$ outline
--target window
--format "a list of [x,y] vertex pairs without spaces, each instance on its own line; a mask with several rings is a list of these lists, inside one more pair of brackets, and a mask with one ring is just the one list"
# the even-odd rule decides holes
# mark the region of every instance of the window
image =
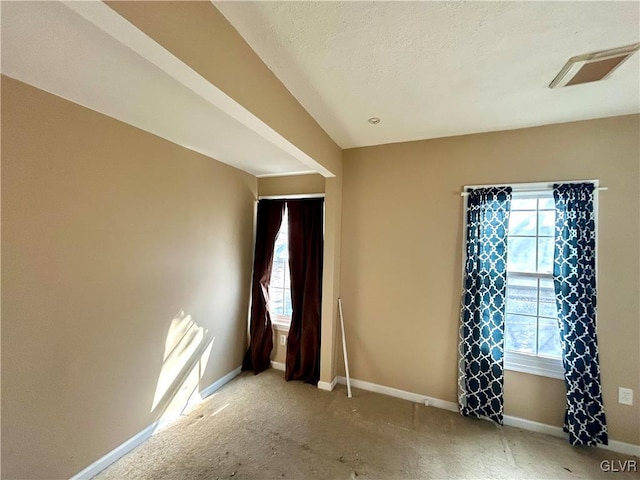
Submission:
[[269,311],[273,322],[276,326],[288,329],[291,321],[292,307],[291,298],[288,249],[288,209],[285,207],[279,232],[276,238],[269,290]]
[[554,253],[555,207],[551,189],[538,192],[522,192],[514,191],[511,206],[507,241],[508,245],[507,264],[507,291],[505,325],[505,368],[508,369],[558,378],[563,378],[562,358],[554,288],[552,276]]

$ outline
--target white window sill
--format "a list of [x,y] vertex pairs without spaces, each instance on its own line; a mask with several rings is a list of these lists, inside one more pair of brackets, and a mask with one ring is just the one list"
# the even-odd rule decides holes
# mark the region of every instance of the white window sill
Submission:
[[277,315],[271,314],[272,327],[279,331],[284,332],[288,332],[290,327],[291,319],[290,317],[280,316],[282,315]]
[[511,351],[505,351],[504,362],[504,369],[553,378],[564,380],[564,367],[561,359],[543,357],[534,355],[530,355]]

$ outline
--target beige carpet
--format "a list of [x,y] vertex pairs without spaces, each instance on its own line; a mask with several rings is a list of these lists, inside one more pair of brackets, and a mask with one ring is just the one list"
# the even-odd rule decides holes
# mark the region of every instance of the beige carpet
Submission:
[[298,382],[284,382],[282,372],[270,370],[257,376],[246,373],[229,383],[171,426],[157,434],[96,477],[100,479],[315,479],[373,479],[502,478],[507,479],[532,478],[604,478],[613,479],[640,478],[637,473],[605,473],[599,467],[602,460],[622,460],[629,458],[603,449],[571,447],[565,440],[463,417],[454,413],[356,389],[352,399],[347,399],[344,386],[328,393]]

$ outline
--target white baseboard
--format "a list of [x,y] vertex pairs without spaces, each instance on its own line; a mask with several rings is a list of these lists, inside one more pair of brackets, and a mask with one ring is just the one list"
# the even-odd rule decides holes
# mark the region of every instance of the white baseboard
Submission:
[[271,368],[281,371],[285,371],[285,363],[279,362],[271,361]]
[[[415,393],[376,384],[356,379],[351,379],[350,382],[353,387],[369,391],[399,398],[424,405],[428,402],[428,405],[438,408],[454,412],[458,412],[458,405],[455,403]],[[346,385],[346,377],[338,377],[338,383]]]
[[319,381],[316,388],[327,391],[332,391],[335,387],[338,381],[338,377],[334,377],[332,381],[330,382]]
[[640,457],[640,445],[636,445],[628,443],[613,440],[609,440],[609,445],[599,445],[598,447],[603,449],[612,451],[626,455]]
[[[452,402],[394,388],[376,384],[356,379],[350,379],[352,387],[353,387],[402,399],[425,405],[425,401],[430,406],[454,412],[459,412],[457,403]],[[568,438],[566,434],[561,427],[537,422],[517,417],[504,415],[504,425],[563,438]],[[604,449],[627,455],[640,457],[640,445],[631,444],[614,440],[609,440],[609,445],[598,445],[598,448]],[[346,385],[346,377],[338,377],[338,384]]]
[[209,396],[241,373],[241,365],[207,387],[200,391],[200,395],[202,399],[204,399]]
[[503,415],[503,421],[504,425],[512,427],[519,428],[530,431],[546,434],[552,436],[563,438],[568,438],[568,437],[561,427],[542,423],[529,420],[518,417],[508,416],[510,415]]
[[[94,462],[72,477],[70,480],[81,480],[90,479],[105,469],[113,463],[134,449],[152,436],[158,427],[160,422],[159,419],[99,459]],[[241,367],[236,368],[204,389],[200,393],[202,399],[206,398],[241,373]]]
[[[319,381],[317,385],[317,388],[328,391],[332,391],[335,386],[337,382],[337,377],[335,377],[331,383]],[[281,371],[285,371],[286,367],[285,363],[273,361],[271,361],[271,368]]]
[[[504,425],[523,429],[562,438],[568,439],[568,434],[564,432],[562,427],[550,425],[516,417],[504,415]],[[636,445],[614,440],[609,440],[609,445],[598,445],[598,448],[613,451],[618,453],[640,457],[640,445]]]
[[79,480],[90,479],[96,475],[123,456],[131,451],[152,436],[159,423],[157,420],[152,424],[120,445],[73,476],[70,480]]

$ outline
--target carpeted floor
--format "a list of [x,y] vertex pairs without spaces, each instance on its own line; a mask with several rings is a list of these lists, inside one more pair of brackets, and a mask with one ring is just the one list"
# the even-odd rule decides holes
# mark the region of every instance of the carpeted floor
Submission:
[[509,427],[499,427],[490,422],[466,418],[454,413],[356,389],[350,400],[342,386],[330,393],[298,382],[285,382],[281,371],[270,370],[257,376],[246,373],[229,383],[171,426],[160,432],[97,476],[96,479],[315,479],[377,479],[498,478],[503,479],[578,478],[639,479],[639,473],[605,473],[599,467],[603,460],[623,460],[630,458],[602,449],[572,447],[563,439],[532,433]]

